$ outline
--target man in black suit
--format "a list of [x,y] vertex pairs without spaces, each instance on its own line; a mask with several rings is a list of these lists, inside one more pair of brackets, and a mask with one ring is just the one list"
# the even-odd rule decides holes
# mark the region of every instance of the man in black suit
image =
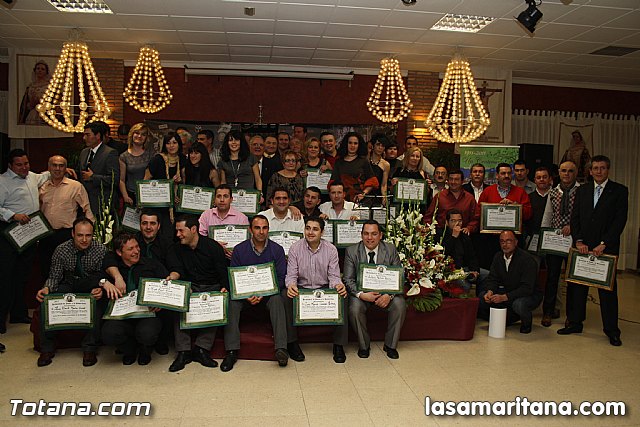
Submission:
[[[628,188],[623,185],[608,179],[610,164],[610,159],[602,154],[592,157],[590,170],[593,182],[581,186],[577,189],[574,208],[571,217],[571,232],[576,249],[582,254],[592,252],[596,257],[603,254],[618,255],[620,246],[620,236],[626,224],[628,211]],[[622,345],[618,323],[617,281],[614,281],[613,290],[598,289],[604,333],[609,337],[611,345],[618,346]],[[557,331],[560,336],[575,333],[581,333],[586,315],[586,304],[589,288],[578,284],[568,283],[573,300],[568,315],[568,326]]]
[[91,209],[95,216],[97,221],[101,220],[102,213],[100,209],[100,200],[101,194],[104,194],[104,201],[108,201],[111,194],[112,186],[116,190],[119,180],[119,167],[118,152],[112,148],[108,147],[105,142],[109,134],[109,126],[105,123],[100,121],[96,121],[87,124],[84,129],[84,140],[86,147],[81,151],[79,159],[79,170],[77,174],[88,193]]
[[484,189],[484,188],[489,186],[484,183],[485,175],[485,166],[479,163],[476,163],[471,166],[470,173],[470,181],[462,186],[463,189],[473,195],[477,203],[478,202],[480,195]]
[[495,254],[488,277],[484,281],[486,291],[479,295],[480,302],[478,317],[488,320],[491,307],[507,308],[507,324],[515,323],[520,317],[521,323],[520,332],[524,334],[530,333],[532,329],[532,311],[541,303],[543,295],[536,287],[538,266],[534,257],[524,250],[517,247],[518,241],[513,231],[502,231],[499,237],[501,251]]

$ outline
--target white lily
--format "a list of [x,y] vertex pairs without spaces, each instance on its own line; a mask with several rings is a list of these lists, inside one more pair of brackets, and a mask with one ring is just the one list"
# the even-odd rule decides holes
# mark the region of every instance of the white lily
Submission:
[[436,244],[434,247],[434,249],[438,251],[442,251],[444,250],[443,246],[439,245],[441,244]]
[[407,292],[406,296],[411,296],[418,295],[420,292],[420,285],[418,284],[413,284],[410,290],[408,291]]
[[434,285],[428,277],[424,277],[419,280],[419,285],[426,288],[434,288]]

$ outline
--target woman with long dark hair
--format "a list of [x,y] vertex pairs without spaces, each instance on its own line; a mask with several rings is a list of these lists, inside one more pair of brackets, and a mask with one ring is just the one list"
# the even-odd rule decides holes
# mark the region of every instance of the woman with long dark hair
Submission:
[[221,184],[227,184],[233,188],[249,190],[256,189],[262,192],[263,188],[258,163],[258,159],[251,153],[243,132],[232,130],[225,136],[221,149],[221,159],[217,167]]
[[380,186],[377,178],[374,174],[367,156],[367,144],[361,135],[355,132],[349,132],[344,137],[341,142],[338,152],[339,158],[335,163],[330,182],[339,181],[343,183],[345,194],[345,200],[355,202],[359,202]]
[[207,148],[201,142],[194,142],[190,147],[188,151],[188,158],[185,165],[183,175],[184,173],[185,184],[194,186],[207,187],[216,187],[218,182],[218,174],[211,162]]

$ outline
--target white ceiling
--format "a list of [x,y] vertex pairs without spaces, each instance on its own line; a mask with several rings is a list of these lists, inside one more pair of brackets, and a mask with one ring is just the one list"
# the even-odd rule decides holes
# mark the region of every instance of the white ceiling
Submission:
[[[0,47],[59,50],[72,28],[81,28],[93,56],[135,60],[140,46],[151,43],[160,51],[162,60],[184,62],[270,63],[378,69],[380,59],[391,54],[397,55],[402,69],[443,71],[457,45],[461,47],[473,66],[512,69],[514,77],[572,82],[585,86],[607,84],[628,86],[631,91],[640,89],[640,51],[621,57],[597,56],[588,53],[609,45],[640,48],[640,0],[573,0],[568,6],[559,0],[544,0],[538,8],[544,13],[533,38],[526,36],[513,18],[526,8],[524,0],[418,0],[414,6],[406,6],[399,0],[256,0],[104,0],[115,14],[103,15],[59,12],[45,0],[16,0],[13,9],[0,8]],[[499,18],[477,34],[428,30],[446,13],[475,14]],[[255,7],[254,17],[244,16],[244,7]]]

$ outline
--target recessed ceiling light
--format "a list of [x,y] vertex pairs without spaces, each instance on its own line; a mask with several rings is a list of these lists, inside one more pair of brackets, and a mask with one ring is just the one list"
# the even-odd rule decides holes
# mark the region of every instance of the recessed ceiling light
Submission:
[[432,30],[448,31],[469,32],[474,33],[479,31],[486,26],[495,20],[497,18],[471,15],[447,14],[431,27]]
[[106,3],[102,0],[47,0],[57,9],[64,12],[89,13],[100,13],[111,14],[113,13]]

